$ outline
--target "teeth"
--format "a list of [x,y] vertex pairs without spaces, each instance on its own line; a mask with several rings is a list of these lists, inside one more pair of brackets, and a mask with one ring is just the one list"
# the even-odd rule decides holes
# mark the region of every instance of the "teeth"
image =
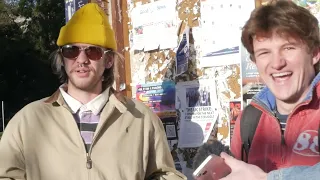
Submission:
[[271,75],[274,77],[278,77],[290,75],[293,73],[290,72],[284,72],[280,73],[275,73]]

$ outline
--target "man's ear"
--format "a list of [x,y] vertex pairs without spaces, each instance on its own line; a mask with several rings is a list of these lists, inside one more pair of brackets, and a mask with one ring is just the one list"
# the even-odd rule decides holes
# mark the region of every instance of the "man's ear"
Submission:
[[58,60],[58,62],[61,66],[62,67],[66,66],[65,65],[65,61],[63,57],[62,58]]
[[109,69],[113,66],[114,62],[114,57],[112,56],[113,57],[108,57],[106,60],[105,68],[108,69]]
[[319,62],[320,58],[320,48],[315,48],[313,51],[313,56],[312,61],[313,59],[313,65],[317,64]]

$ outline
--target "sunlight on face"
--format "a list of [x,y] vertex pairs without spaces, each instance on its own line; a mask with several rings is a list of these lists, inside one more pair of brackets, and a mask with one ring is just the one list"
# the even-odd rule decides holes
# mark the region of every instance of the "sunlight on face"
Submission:
[[275,96],[277,100],[290,103],[296,102],[303,98],[307,92],[311,82],[315,75],[314,65],[318,62],[318,58],[313,56],[313,53],[310,51],[305,43],[299,40],[292,38],[286,38],[279,35],[274,31],[270,38],[254,38],[253,40],[254,54],[255,60],[260,76]]
[[[104,55],[103,56],[100,60],[90,60],[87,56],[84,51],[81,51],[79,55],[76,59],[64,59],[65,67],[69,80],[68,83],[74,87],[85,91],[89,91],[98,87],[101,87],[103,73],[106,67],[106,61]],[[85,48],[83,47],[93,46],[89,44],[78,43],[74,44],[73,45],[79,46]]]

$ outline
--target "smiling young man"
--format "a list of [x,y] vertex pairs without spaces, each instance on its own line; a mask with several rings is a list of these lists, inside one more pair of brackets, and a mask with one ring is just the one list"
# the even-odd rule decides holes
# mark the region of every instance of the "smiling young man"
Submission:
[[[252,141],[247,144],[241,140],[241,123],[243,123],[242,115],[240,115],[236,123],[231,143],[231,150],[237,159],[245,159],[250,164],[256,165],[266,172],[286,167],[307,165],[310,166],[320,162],[318,138],[318,134],[320,119],[320,112],[319,108],[320,100],[320,74],[317,75],[320,56],[319,45],[320,43],[318,21],[308,10],[298,6],[290,1],[277,1],[265,6],[262,6],[253,11],[250,18],[246,23],[242,32],[242,43],[251,55],[251,60],[255,62],[260,76],[267,87],[257,94],[252,101],[250,105],[262,112],[254,135]],[[249,143],[250,148],[247,154],[244,149]],[[250,132],[253,129],[245,129]],[[250,115],[246,117],[254,118]]]
[[66,25],[61,29],[57,43],[59,50],[55,52],[53,64],[55,71],[59,76],[64,84],[50,97],[28,104],[14,116],[7,126],[0,143],[0,179],[56,180],[60,179],[77,180],[102,180],[113,179],[140,180],[144,179],[175,180],[187,179],[175,169],[173,161],[168,145],[164,129],[160,119],[147,107],[141,103],[122,96],[111,87],[114,81],[114,65],[117,60],[116,45],[114,33],[109,24],[108,18],[96,3],[89,3],[77,11]]

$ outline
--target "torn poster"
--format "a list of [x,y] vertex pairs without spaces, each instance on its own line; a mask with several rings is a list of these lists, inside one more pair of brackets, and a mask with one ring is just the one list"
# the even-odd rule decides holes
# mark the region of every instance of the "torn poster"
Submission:
[[188,69],[188,61],[190,52],[189,41],[189,32],[190,28],[188,27],[186,27],[183,34],[182,39],[178,47],[176,54],[176,75],[179,75],[187,71]]
[[172,81],[162,81],[164,82],[156,83],[138,84],[136,87],[136,99],[141,101],[147,105],[149,107],[160,117],[164,116],[166,117],[170,116],[174,116],[176,115],[175,104],[175,83]]
[[178,138],[177,128],[177,124],[176,120],[177,118],[176,116],[173,116],[169,117],[160,117],[160,118],[162,122],[166,133],[167,139],[168,140],[177,140]]
[[[232,0],[216,1],[202,0],[201,3],[201,18],[202,40],[201,46],[202,52],[201,51],[202,56],[200,62],[200,66],[205,67],[228,65],[232,64],[236,64],[240,62],[241,29],[245,22],[249,17],[251,12],[255,6],[254,1],[250,0],[242,0],[244,1]],[[233,12],[231,17],[230,12]]]
[[135,7],[132,11],[131,15],[133,28],[133,49],[138,50],[142,50],[147,51],[156,49],[160,48],[161,49],[173,48],[177,46],[177,24],[176,5],[176,1],[168,0],[161,0],[151,3],[149,3]]
[[70,20],[74,13],[83,6],[88,3],[88,0],[65,0],[65,15],[66,23]]
[[180,112],[180,131],[179,136],[178,147],[184,148],[191,147],[198,147],[208,140],[209,136],[218,117],[217,102],[216,96],[215,85],[214,80],[201,80],[197,81],[181,82],[176,85],[176,107]]
[[241,48],[241,65],[242,85],[242,97],[243,103],[242,108],[246,107],[251,101],[253,96],[262,90],[265,86],[265,85],[259,75],[259,73],[256,66],[254,62],[252,62],[250,58],[250,54],[247,51],[242,45]]

